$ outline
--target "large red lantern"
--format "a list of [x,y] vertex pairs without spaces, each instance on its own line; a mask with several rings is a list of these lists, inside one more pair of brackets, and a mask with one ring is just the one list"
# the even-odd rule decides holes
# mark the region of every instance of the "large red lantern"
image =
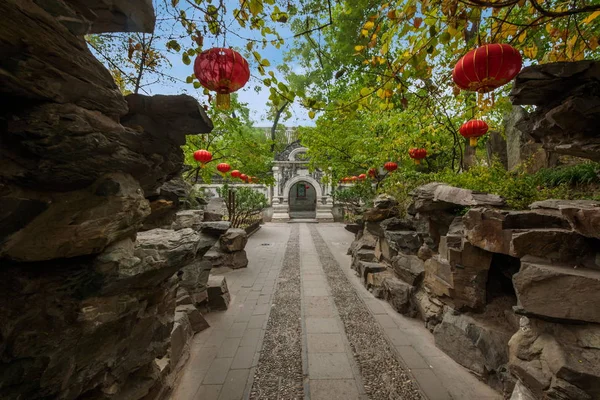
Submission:
[[360,174],[358,177],[359,180],[365,180],[367,176],[367,175],[363,173],[364,174]]
[[238,170],[233,170],[230,175],[231,175],[232,178],[239,178],[241,174],[242,173]]
[[230,106],[230,94],[240,89],[248,82],[250,75],[248,62],[237,52],[231,49],[219,48],[212,48],[201,53],[197,56],[194,65],[194,74],[202,86],[209,90],[217,92],[217,107],[227,110]]
[[453,71],[453,79],[456,85],[461,89],[483,93],[489,92],[511,81],[519,72],[522,66],[522,58],[520,53],[514,48],[507,44],[489,44],[470,51],[458,61]]
[[212,155],[209,151],[202,149],[203,150],[199,150],[195,151],[193,155],[195,160],[201,163],[201,167],[204,168],[205,164],[211,161],[212,159]]
[[224,176],[230,169],[231,168],[229,164],[225,163],[219,163],[217,166],[217,170]]
[[409,154],[410,158],[414,159],[416,165],[420,164],[422,159],[426,158],[427,154],[427,153],[426,149],[422,148],[412,148],[409,150]]
[[386,162],[384,165],[384,170],[385,168],[388,172],[392,172],[395,171],[398,167],[397,163],[393,162]]
[[459,129],[460,134],[464,137],[470,139],[469,142],[470,146],[472,147],[476,146],[477,142],[477,138],[482,136],[486,134],[488,130],[488,126],[486,122],[481,120],[470,120],[462,125]]

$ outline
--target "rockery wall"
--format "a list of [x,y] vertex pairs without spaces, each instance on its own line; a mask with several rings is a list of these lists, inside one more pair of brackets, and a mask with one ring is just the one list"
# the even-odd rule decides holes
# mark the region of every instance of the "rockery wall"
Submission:
[[76,0],[37,1],[31,0],[3,0],[0,4],[0,176],[0,399],[151,399],[164,397],[187,355],[187,342],[193,333],[208,326],[195,306],[206,299],[206,285],[211,264],[201,258],[229,227],[203,221],[202,211],[178,212],[179,198],[185,195],[185,185],[177,178],[182,168],[185,135],[211,132],[212,124],[194,98],[187,96],[155,96],[131,95],[124,98],[109,73],[88,49],[82,35],[89,33],[124,31],[152,32],[155,18],[151,0],[106,0],[99,2]]
[[508,397],[514,390],[527,395],[529,399],[600,399],[600,288],[600,203],[589,201],[569,201],[549,200],[532,204],[529,211],[508,211],[501,197],[434,183],[416,188],[409,211],[402,218],[395,199],[384,195],[379,196],[358,222],[346,227],[357,235],[349,250],[353,260],[352,267],[375,296],[385,299],[400,313],[422,319],[434,336],[436,345],[487,383]]

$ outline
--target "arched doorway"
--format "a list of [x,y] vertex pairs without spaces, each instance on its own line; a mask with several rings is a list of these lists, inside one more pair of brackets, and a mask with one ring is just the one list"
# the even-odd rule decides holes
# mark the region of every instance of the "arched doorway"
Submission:
[[317,191],[313,185],[313,184],[305,180],[299,180],[291,185],[289,192],[289,214],[290,218],[305,219],[312,219],[316,218],[317,195]]

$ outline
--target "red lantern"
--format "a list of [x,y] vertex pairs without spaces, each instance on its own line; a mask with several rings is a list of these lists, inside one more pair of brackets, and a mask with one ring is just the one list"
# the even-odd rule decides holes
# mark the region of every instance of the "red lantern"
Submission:
[[233,170],[230,175],[231,175],[232,178],[240,178],[241,172],[238,170]]
[[395,171],[398,167],[397,163],[393,162],[386,162],[384,165],[384,170],[385,168],[388,172],[392,172]]
[[356,176],[352,176],[351,178],[352,182],[356,182],[358,179],[358,177]]
[[247,183],[248,183],[249,177],[245,174],[242,173],[239,177],[239,178]]
[[217,92],[217,107],[224,109],[228,109],[230,105],[230,94],[240,89],[248,82],[250,75],[248,62],[237,52],[231,49],[219,48],[213,48],[202,52],[197,56],[194,65],[194,74],[202,86],[209,90]]
[[459,129],[460,134],[464,137],[470,139],[469,143],[471,147],[475,147],[477,143],[477,138],[482,136],[486,134],[488,130],[488,126],[486,122],[481,120],[470,120],[462,125]]
[[305,185],[305,189],[308,190],[310,189],[310,185]]
[[206,150],[196,150],[193,155],[195,160],[201,163],[201,167],[204,168],[205,164],[211,161],[212,159],[212,154]]
[[375,178],[377,175],[377,170],[376,168],[372,168],[368,170],[368,174],[371,178]]
[[461,89],[483,93],[489,92],[511,81],[519,72],[522,66],[522,58],[519,52],[514,48],[507,44],[489,44],[470,51],[458,61],[453,71],[453,79],[456,85]]
[[420,164],[421,162],[420,160],[424,159],[427,155],[427,153],[426,149],[422,148],[412,148],[409,150],[409,154],[410,158],[414,159],[416,165]]
[[343,177],[345,178],[342,178],[342,180],[345,184],[346,183],[351,179],[347,177]]
[[230,169],[231,168],[229,164],[225,163],[221,163],[217,165],[217,170],[224,176]]
[[367,175],[363,173],[364,174],[360,174],[358,177],[359,180],[365,180],[367,176]]

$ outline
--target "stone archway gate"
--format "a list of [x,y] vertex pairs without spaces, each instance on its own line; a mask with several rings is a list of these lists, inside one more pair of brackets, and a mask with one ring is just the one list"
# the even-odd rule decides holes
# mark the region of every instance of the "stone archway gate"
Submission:
[[287,146],[285,150],[277,156],[274,163],[273,172],[275,180],[274,193],[272,199],[273,213],[272,222],[284,222],[290,220],[289,209],[289,197],[290,191],[295,184],[302,181],[308,182],[315,188],[316,196],[316,219],[320,221],[333,221],[331,189],[328,185],[325,185],[320,181],[324,174],[321,170],[316,170],[311,173],[308,168],[308,161],[306,157],[307,148],[302,146],[298,140]]

